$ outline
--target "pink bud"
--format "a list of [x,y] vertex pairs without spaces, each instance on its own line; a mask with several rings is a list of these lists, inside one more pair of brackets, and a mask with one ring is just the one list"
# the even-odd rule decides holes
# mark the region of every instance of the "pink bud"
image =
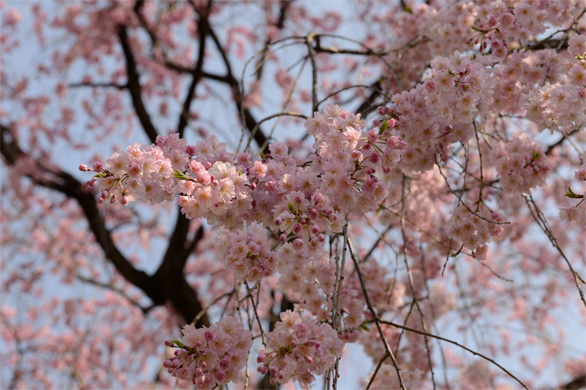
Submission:
[[314,234],[318,234],[320,230],[319,231],[319,227],[315,224],[314,224],[311,229],[311,232]]
[[300,251],[302,250],[304,246],[304,242],[303,240],[298,238],[293,241],[293,246],[295,250]]
[[281,218],[277,218],[274,220],[274,224],[277,226],[280,226],[282,224],[283,220]]
[[80,164],[78,168],[80,171],[84,172],[91,171],[91,170],[88,166],[84,164]]
[[207,340],[211,340],[213,339],[213,335],[212,332],[208,331],[207,330],[204,334],[205,339]]
[[222,381],[226,379],[226,374],[222,371],[217,371],[215,375],[215,376],[218,381]]
[[204,165],[205,169],[208,170],[210,169],[212,165],[211,164],[208,160]]
[[173,347],[174,345],[172,341],[166,340],[165,343],[166,346],[169,347]]
[[318,211],[314,208],[312,209],[311,209],[309,213],[310,215],[310,219],[317,219],[319,215]]
[[298,233],[301,231],[301,225],[299,223],[295,223],[292,228],[292,231],[297,234]]
[[100,173],[98,172],[102,172],[103,168],[103,165],[99,162],[97,162],[93,164],[93,169],[94,171]]
[[281,242],[285,242],[287,238],[287,235],[284,233],[283,232],[280,236],[280,238],[279,236]]
[[128,196],[124,195],[121,199],[121,204],[123,205],[127,205],[129,202],[129,200]]

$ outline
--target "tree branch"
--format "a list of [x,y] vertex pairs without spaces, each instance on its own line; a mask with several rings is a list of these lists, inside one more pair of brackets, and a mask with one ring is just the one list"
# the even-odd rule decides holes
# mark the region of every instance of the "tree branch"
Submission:
[[202,12],[198,12],[196,7],[194,6],[195,11],[200,15],[198,23],[199,45],[198,55],[196,65],[192,73],[192,80],[187,93],[178,122],[177,131],[182,138],[186,126],[187,126],[189,117],[190,107],[193,100],[196,88],[202,77],[202,70],[205,57],[206,41],[209,29],[209,22],[208,18],[211,10],[212,0],[208,0],[206,9]]
[[[58,191],[68,197],[76,200],[86,217],[91,231],[104,252],[106,258],[113,264],[116,269],[127,281],[143,291],[151,300],[154,306],[162,305],[169,301],[179,312],[186,323],[190,323],[203,308],[196,291],[188,284],[183,273],[183,268],[190,253],[203,236],[203,226],[198,230],[193,240],[189,245],[185,245],[189,223],[183,215],[179,214],[178,221],[162,264],[158,271],[152,276],[134,268],[120,251],[114,242],[97,207],[95,197],[82,189],[82,183],[66,172],[48,166],[35,159],[35,164],[41,172],[54,178],[50,180],[45,180],[32,174],[26,175],[38,185]],[[26,155],[19,146],[13,132],[6,126],[0,123],[1,141],[0,151],[8,165],[14,165],[19,158]],[[197,321],[196,326],[209,325],[209,318],[205,315]]]
[[145,132],[153,144],[155,143],[158,133],[153,124],[147,111],[142,98],[142,88],[139,80],[140,76],[137,69],[137,65],[128,40],[128,36],[126,26],[120,25],[118,31],[118,35],[123,51],[126,62],[127,82],[127,87],[130,93],[133,105],[139,120]]

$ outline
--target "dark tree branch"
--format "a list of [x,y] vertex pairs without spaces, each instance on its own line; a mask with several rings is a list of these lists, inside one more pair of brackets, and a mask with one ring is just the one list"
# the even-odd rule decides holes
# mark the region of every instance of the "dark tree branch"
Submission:
[[571,131],[566,135],[562,133],[562,137],[556,142],[553,144],[549,145],[545,151],[545,155],[550,155],[555,148],[560,146],[567,139],[574,134],[581,130],[583,127],[582,128],[578,128]]
[[[252,133],[253,129],[258,128],[253,138],[259,147],[265,144],[267,138],[262,130],[258,127],[258,123],[250,111],[242,106],[244,98],[240,90],[238,80],[234,77],[229,60],[217,36],[210,25],[209,28],[209,34],[214,41],[215,45],[220,53],[227,70],[226,75],[219,75],[201,71],[201,75],[203,78],[221,82],[228,85],[231,89],[233,101],[240,116],[241,120],[245,125],[248,131]],[[166,60],[164,64],[168,68],[181,73],[193,74],[193,69]]]
[[[135,268],[131,264],[120,251],[114,242],[97,206],[95,197],[82,189],[82,183],[66,172],[48,166],[36,160],[36,166],[45,177],[40,177],[32,173],[27,176],[38,185],[60,192],[69,198],[76,200],[86,217],[91,231],[104,252],[106,258],[113,264],[116,269],[127,281],[143,291],[151,300],[154,306],[161,305],[168,301],[177,309],[186,323],[190,323],[203,308],[197,294],[187,282],[183,273],[183,268],[188,257],[203,235],[203,228],[199,229],[190,243],[186,245],[189,223],[181,213],[178,222],[172,237],[162,265],[155,275],[149,275]],[[8,165],[14,165],[18,158],[27,155],[20,147],[13,133],[7,126],[0,124],[1,139],[0,152]],[[196,326],[209,325],[209,318],[205,315],[197,321]]]
[[[279,17],[275,26],[279,30],[283,30],[288,10],[290,5],[292,4],[293,0],[282,0],[280,9],[279,13]],[[256,79],[259,80],[262,78],[262,74],[263,72],[266,54],[268,50],[268,47],[271,41],[270,39],[265,40],[265,45],[257,67]]]
[[205,10],[200,12],[194,7],[199,14],[198,28],[199,38],[199,47],[196,65],[192,73],[192,80],[187,93],[178,122],[177,131],[181,138],[188,123],[189,117],[190,107],[194,97],[196,88],[202,77],[202,70],[205,56],[206,40],[209,29],[209,20],[208,20],[212,4],[212,0],[208,0],[207,6]]
[[364,100],[361,104],[354,112],[361,114],[363,118],[375,109],[376,105],[373,104],[381,94],[381,90],[380,89],[382,81],[378,80],[371,85],[372,92],[369,97]]
[[122,48],[126,62],[127,82],[127,87],[130,93],[133,105],[139,120],[145,132],[153,144],[155,143],[158,133],[153,124],[147,111],[142,98],[142,88],[140,82],[140,76],[137,69],[137,64],[129,44],[128,36],[126,26],[120,25],[118,31],[118,35]]
[[[38,185],[59,191],[68,197],[76,200],[82,209],[88,221],[89,226],[99,244],[102,248],[106,256],[125,279],[145,292],[154,303],[162,303],[163,297],[154,290],[149,282],[149,276],[145,273],[134,268],[116,246],[98,210],[94,196],[82,190],[82,184],[69,174],[63,171],[50,169],[37,161],[36,165],[43,173],[53,176],[56,180],[43,180],[31,174],[29,177]],[[9,165],[14,165],[18,158],[26,154],[19,147],[16,139],[9,128],[4,125],[0,125],[2,143],[1,144],[1,153]]]
[[82,87],[103,88],[114,88],[122,90],[128,88],[127,84],[105,83],[82,82],[81,82],[77,83],[73,83],[69,84],[69,87],[74,88]]
[[568,382],[560,386],[554,388],[557,390],[576,390],[584,388],[586,388],[586,374],[584,374],[574,378]]

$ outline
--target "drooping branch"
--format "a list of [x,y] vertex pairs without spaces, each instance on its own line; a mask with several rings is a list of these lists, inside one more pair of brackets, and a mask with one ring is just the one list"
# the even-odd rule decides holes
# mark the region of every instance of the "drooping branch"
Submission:
[[450,343],[459,347],[469,352],[486,360],[495,365],[526,389],[529,389],[524,383],[509,371],[505,368],[492,359],[482,354],[467,347],[452,340],[439,336],[431,334],[427,332],[415,329],[389,321],[378,319],[381,324],[389,325],[401,329],[424,336],[433,338]]
[[349,240],[343,244],[348,246],[349,252],[354,264],[358,276],[362,291],[364,297],[369,310],[377,327],[380,337],[385,349],[385,356],[391,357],[390,358],[397,374],[397,376],[401,389],[406,390],[405,384],[401,374],[401,370],[389,344],[385,336],[381,326],[381,322],[375,309],[370,300],[362,273],[360,267],[359,262],[356,256]]

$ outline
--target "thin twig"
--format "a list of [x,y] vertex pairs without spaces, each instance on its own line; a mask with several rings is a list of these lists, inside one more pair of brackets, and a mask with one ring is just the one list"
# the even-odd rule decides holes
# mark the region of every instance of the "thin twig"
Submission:
[[[419,313],[422,330],[427,331],[427,325],[426,325],[423,312],[419,304],[419,300],[417,296],[417,292],[415,288],[413,279],[406,253],[407,242],[407,238],[405,230],[405,222],[404,218],[405,214],[406,198],[406,186],[407,176],[403,175],[402,179],[401,202],[401,214],[400,221],[402,240],[403,238],[402,255],[406,268],[410,287],[415,305]],[[431,354],[427,337],[424,337],[424,342],[430,370],[432,382],[434,390],[436,389],[435,376],[432,363]]]
[[400,386],[402,390],[407,390],[404,383],[401,373],[401,369],[399,367],[396,359],[390,347],[382,330],[381,323],[369,297],[364,280],[360,267],[358,260],[355,255],[350,241],[347,242],[349,252],[354,264],[361,286],[362,292],[364,296],[369,310],[372,315],[376,325],[382,342],[385,348],[386,354],[390,357],[397,374]]
[[575,271],[563,250],[560,246],[545,217],[534,201],[531,195],[525,195],[524,198],[526,203],[533,218],[548,238],[554,247],[566,262],[573,276],[576,287],[577,288],[581,299],[586,308],[586,300],[583,292],[580,286],[580,282],[586,284],[583,278]]
[[318,79],[316,59],[315,51],[313,45],[314,39],[317,35],[311,31],[307,36],[305,40],[308,50],[311,62],[312,68],[312,109],[311,114],[316,111],[317,111],[318,107],[317,93]]
[[393,322],[380,319],[377,319],[379,323],[391,326],[422,335],[444,341],[450,343],[459,347],[465,350],[490,362],[498,367],[512,378],[522,385],[525,389],[529,390],[529,388],[519,379],[505,368],[492,359],[463,345],[449,339],[422,331],[404,326]]

